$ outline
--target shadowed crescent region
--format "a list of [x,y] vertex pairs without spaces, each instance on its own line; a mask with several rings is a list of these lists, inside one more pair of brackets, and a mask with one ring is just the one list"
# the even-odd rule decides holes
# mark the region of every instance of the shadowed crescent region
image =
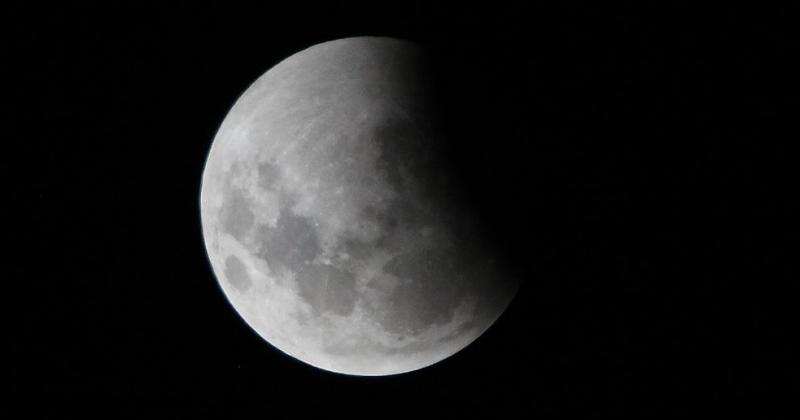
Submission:
[[426,79],[426,59],[417,45],[392,38],[358,37],[317,44],[282,61],[255,81],[239,98],[222,123],[213,142],[203,174],[200,203],[203,233],[210,262],[225,296],[247,324],[270,344],[298,360],[328,371],[354,375],[390,375],[423,368],[451,356],[480,336],[504,312],[519,286],[477,234],[470,210],[452,196],[454,178],[441,163],[440,143]]

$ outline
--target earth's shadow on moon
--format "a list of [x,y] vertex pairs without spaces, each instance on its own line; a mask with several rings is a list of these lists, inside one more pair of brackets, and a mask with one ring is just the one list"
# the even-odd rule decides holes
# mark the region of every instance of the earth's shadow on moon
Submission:
[[[479,236],[497,258],[521,280],[527,278],[536,262],[532,259],[543,245],[541,236],[547,225],[544,213],[546,206],[532,194],[543,190],[544,180],[538,176],[553,162],[544,162],[532,152],[531,134],[527,119],[529,108],[524,99],[524,87],[518,85],[523,78],[517,78],[512,62],[489,51],[474,55],[428,46],[424,49],[431,76],[428,81],[432,99],[433,120],[438,126],[441,142],[438,146],[441,168],[452,176],[452,195],[458,203],[457,207],[469,211],[474,215]],[[487,67],[486,62],[496,62]]]

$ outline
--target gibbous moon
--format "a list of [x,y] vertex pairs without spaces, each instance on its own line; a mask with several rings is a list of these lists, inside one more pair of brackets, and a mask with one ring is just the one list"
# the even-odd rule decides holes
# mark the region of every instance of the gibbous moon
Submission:
[[390,38],[360,37],[321,43],[291,56],[262,75],[241,95],[220,126],[208,156],[202,179],[201,204],[202,228],[209,258],[224,295],[247,324],[270,344],[296,359],[328,371],[354,375],[389,375],[421,369],[453,355],[481,335],[504,312],[519,286],[476,232],[474,217],[464,203],[454,198],[454,178],[441,163],[440,140],[431,103],[424,56],[415,44]]

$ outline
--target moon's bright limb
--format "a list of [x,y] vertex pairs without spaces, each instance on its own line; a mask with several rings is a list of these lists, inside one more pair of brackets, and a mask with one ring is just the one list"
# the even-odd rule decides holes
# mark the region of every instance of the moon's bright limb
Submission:
[[244,320],[269,343],[297,359],[326,370],[355,375],[386,375],[416,370],[451,356],[474,340],[498,318],[515,294],[516,282],[506,277],[474,234],[466,211],[448,199],[448,176],[436,163],[435,144],[421,73],[421,54],[413,44],[388,38],[361,37],[338,40],[313,46],[284,60],[253,83],[231,109],[216,135],[204,169],[201,197],[202,226],[210,261],[225,295]]

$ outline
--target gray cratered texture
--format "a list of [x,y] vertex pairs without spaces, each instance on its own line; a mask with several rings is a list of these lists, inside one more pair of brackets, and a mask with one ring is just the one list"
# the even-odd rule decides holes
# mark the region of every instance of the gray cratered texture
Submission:
[[498,318],[515,294],[516,282],[506,277],[476,236],[468,211],[452,200],[452,179],[437,159],[436,136],[427,98],[422,55],[412,43],[387,38],[361,37],[322,43],[294,55],[265,73],[240,97],[222,124],[213,143],[204,171],[201,198],[202,223],[209,258],[225,295],[246,322],[268,342],[293,357],[325,370],[356,375],[389,375],[419,369],[448,357],[472,342]]

